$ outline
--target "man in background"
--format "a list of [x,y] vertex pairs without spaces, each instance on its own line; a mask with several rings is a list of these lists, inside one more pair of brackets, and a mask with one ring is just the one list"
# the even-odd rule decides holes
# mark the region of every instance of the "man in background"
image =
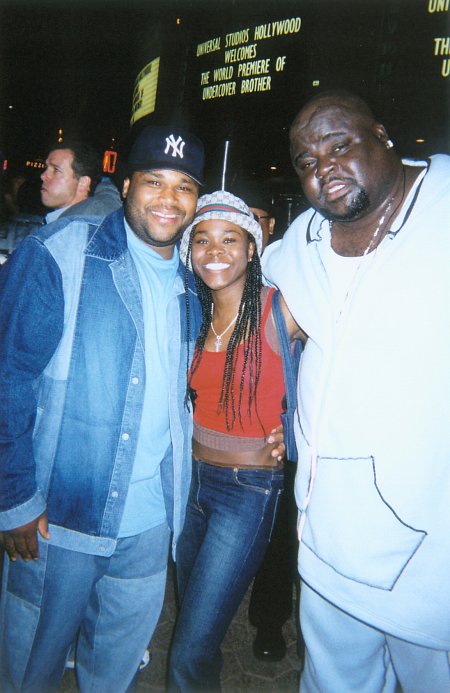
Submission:
[[37,227],[42,226],[46,210],[41,203],[40,190],[40,180],[35,175],[31,175],[24,180],[18,189],[16,202],[17,206],[17,211],[6,221],[0,224],[0,264],[4,263],[13,251],[26,236],[35,231]]
[[98,153],[90,144],[80,141],[67,139],[62,143],[55,145],[50,151],[46,160],[46,167],[41,176],[41,200],[43,205],[51,210],[46,214],[46,222],[49,223],[63,216],[82,215],[104,216],[119,208],[122,204],[119,192],[114,184],[106,177],[102,179],[101,162]]
[[51,149],[46,160],[46,168],[41,175],[39,190],[35,190],[37,181],[33,178],[22,178],[15,196],[15,213],[0,226],[0,264],[4,263],[12,252],[26,236],[44,223],[48,224],[64,216],[105,216],[121,206],[122,202],[118,189],[109,178],[101,176],[101,164],[99,156],[93,147],[87,143],[68,139],[64,144],[58,144]]
[[250,208],[256,220],[260,225],[263,231],[263,251],[269,243],[274,233],[276,220],[275,219],[272,200],[269,192],[263,184],[249,178],[245,178],[238,174],[230,185],[230,192],[243,199]]

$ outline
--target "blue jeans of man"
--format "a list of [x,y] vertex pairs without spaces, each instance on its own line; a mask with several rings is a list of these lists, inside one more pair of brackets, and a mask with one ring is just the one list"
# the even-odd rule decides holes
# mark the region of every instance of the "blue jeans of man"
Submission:
[[260,564],[269,541],[283,487],[283,470],[242,469],[215,466],[194,459],[192,481],[184,528],[178,544],[177,557],[177,579],[181,605],[172,646],[169,673],[169,689],[174,690],[204,690],[210,692],[220,690],[220,673],[222,662],[220,646],[230,623],[248,587]]
[[76,670],[79,688],[84,693],[122,693],[131,689],[142,657],[158,621],[164,598],[170,532],[167,525],[163,524],[133,537],[119,539],[114,553],[108,558],[62,549],[44,541],[39,544],[40,560],[27,562],[19,559],[15,562],[6,561],[2,596],[0,657],[0,687],[3,693],[49,693],[57,689],[64,672],[66,657],[77,635]]

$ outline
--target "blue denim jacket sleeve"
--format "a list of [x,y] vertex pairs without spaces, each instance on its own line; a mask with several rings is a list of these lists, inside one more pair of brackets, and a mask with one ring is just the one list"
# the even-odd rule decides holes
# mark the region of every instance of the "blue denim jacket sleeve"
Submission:
[[32,438],[36,414],[35,383],[50,360],[61,338],[64,320],[64,302],[60,270],[43,243],[35,237],[27,237],[0,271],[0,508],[0,529],[11,529],[32,520],[45,510],[45,501],[36,486]]

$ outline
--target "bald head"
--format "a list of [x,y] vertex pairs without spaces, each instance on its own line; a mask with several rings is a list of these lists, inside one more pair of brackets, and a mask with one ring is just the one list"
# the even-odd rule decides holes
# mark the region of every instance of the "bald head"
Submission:
[[322,92],[315,95],[303,106],[297,114],[291,126],[290,133],[292,135],[299,125],[324,109],[331,107],[336,107],[346,110],[356,116],[371,123],[376,122],[375,116],[365,101],[356,94],[342,89],[335,89]]

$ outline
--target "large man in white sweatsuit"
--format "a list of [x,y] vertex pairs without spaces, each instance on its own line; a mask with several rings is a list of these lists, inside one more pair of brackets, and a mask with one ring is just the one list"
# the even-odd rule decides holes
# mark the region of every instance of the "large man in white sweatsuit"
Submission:
[[392,693],[399,682],[403,693],[449,692],[450,599],[450,157],[438,154],[427,161],[400,160],[383,126],[376,121],[367,105],[356,95],[337,91],[317,95],[299,112],[291,128],[291,159],[312,208],[296,219],[280,243],[269,246],[262,260],[266,278],[280,287],[290,311],[308,337],[299,374],[299,408],[296,433],[299,456],[296,491],[301,539],[299,561],[302,585],[301,623],[308,653],[300,690],[319,693]]

